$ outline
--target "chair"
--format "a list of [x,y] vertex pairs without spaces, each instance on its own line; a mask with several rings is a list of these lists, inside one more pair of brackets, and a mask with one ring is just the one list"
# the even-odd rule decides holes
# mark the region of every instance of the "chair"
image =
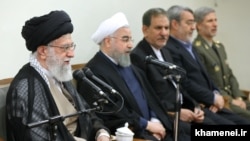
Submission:
[[85,63],[81,63],[77,64],[72,64],[72,70],[74,71],[80,69],[81,69],[87,64]]
[[152,140],[148,140],[142,139],[134,138],[133,141],[150,141]]
[[243,89],[241,90],[247,97],[248,101],[250,101],[250,91],[248,90]]
[[6,101],[6,96],[10,83],[12,80],[12,78],[6,78],[8,79],[4,79],[0,80],[0,141],[6,141],[6,127],[5,112],[6,103],[5,99]]
[[[9,86],[10,84],[13,79],[14,78],[8,78],[4,79],[1,79],[0,82],[0,141],[6,141],[6,119],[5,121],[6,117],[5,116],[6,100],[7,90],[8,92]],[[73,71],[79,69],[80,69],[86,65],[84,63],[80,63],[78,64],[74,64],[72,65],[72,69]],[[74,81],[73,79],[73,83],[75,83]]]

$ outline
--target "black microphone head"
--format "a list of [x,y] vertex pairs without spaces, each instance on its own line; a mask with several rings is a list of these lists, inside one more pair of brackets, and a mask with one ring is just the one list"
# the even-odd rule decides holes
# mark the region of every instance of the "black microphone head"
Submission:
[[82,78],[86,77],[82,70],[81,69],[79,70],[75,70],[73,73],[73,75],[74,79],[79,80],[80,79],[84,79]]
[[145,61],[146,63],[150,63],[152,60],[153,59],[155,58],[151,55],[150,55],[145,57]]
[[90,69],[91,68],[85,67],[84,66],[83,70],[87,77],[91,78],[94,74],[93,73]]

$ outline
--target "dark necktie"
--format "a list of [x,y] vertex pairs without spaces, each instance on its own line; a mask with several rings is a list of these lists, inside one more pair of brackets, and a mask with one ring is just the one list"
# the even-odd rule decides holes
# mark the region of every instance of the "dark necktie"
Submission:
[[219,55],[215,45],[213,43],[212,48],[214,50],[218,57],[219,57]]

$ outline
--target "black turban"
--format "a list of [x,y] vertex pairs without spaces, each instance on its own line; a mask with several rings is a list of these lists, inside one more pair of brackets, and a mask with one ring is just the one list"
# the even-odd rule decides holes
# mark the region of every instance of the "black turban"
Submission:
[[66,12],[62,11],[51,11],[50,13],[39,17],[34,17],[27,21],[26,21],[21,33],[26,42],[26,46],[29,51],[35,52],[39,45],[46,45],[50,42],[56,39],[65,34],[74,32],[73,31],[73,26],[71,22],[71,20],[69,16]]

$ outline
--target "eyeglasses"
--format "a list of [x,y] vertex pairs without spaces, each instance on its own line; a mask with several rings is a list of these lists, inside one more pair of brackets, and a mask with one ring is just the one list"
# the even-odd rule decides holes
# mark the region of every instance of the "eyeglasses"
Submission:
[[119,39],[123,42],[127,43],[131,41],[132,42],[134,42],[133,38],[128,36],[124,36],[120,38],[118,37],[109,37],[112,38]]
[[76,44],[72,43],[74,44],[68,45],[59,46],[51,45],[46,45],[49,47],[54,47],[62,49],[64,52],[71,51],[75,50],[76,46]]

